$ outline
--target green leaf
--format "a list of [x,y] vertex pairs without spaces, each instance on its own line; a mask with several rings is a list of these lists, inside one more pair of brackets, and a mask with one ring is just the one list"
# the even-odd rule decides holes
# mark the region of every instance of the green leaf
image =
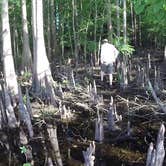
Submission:
[[141,14],[144,10],[147,4],[147,1],[141,0],[135,0],[134,3],[134,7],[136,14]]
[[24,163],[23,166],[31,166],[31,164],[29,163]]
[[28,151],[27,150],[25,146],[21,146],[23,147],[20,147],[21,153],[24,154]]

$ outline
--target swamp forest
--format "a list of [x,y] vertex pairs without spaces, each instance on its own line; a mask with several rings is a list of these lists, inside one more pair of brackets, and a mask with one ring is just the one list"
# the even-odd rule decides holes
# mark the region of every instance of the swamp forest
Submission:
[[[0,0],[0,166],[146,166],[166,166],[165,156],[166,140],[165,134],[166,114],[166,0]],[[113,83],[110,87],[108,74],[104,76],[104,80],[101,80],[101,50],[104,39],[114,46],[119,52],[116,62],[112,65]]]

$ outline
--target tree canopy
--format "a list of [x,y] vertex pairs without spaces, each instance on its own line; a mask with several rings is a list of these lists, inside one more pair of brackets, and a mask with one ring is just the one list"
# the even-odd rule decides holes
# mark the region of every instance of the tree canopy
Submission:
[[[92,54],[97,54],[98,50],[99,42],[102,38],[108,38],[108,22],[111,18],[112,29],[111,30],[112,37],[112,41],[118,48],[123,53],[126,48],[128,52],[132,51],[132,46],[136,46],[140,43],[144,46],[150,47],[156,44],[156,47],[163,48],[165,44],[166,28],[165,24],[166,20],[166,4],[165,0],[127,0],[127,46],[123,46],[123,1],[121,0],[112,1],[108,0],[103,1],[99,0],[82,0],[78,1],[74,0],[53,0],[48,2],[45,0],[43,1],[44,7],[44,31],[47,51],[48,53],[48,39],[51,43],[51,50],[55,50],[56,53],[52,52],[54,58],[55,54],[58,60],[59,55],[63,54],[63,60],[70,57],[73,57],[75,53],[74,50],[77,49],[78,59],[87,59]],[[22,33],[21,10],[21,5],[20,0],[9,0],[9,13],[10,25],[12,33],[12,39],[18,40],[16,45],[12,44],[12,48],[16,50],[15,52],[15,56],[17,59],[16,63],[20,63],[19,62],[21,58],[23,44],[22,43]],[[28,25],[30,36],[30,44],[32,49],[32,38],[31,1],[27,1],[27,9]],[[54,39],[52,38],[56,38],[56,43],[56,48],[53,48],[55,44],[52,44]],[[120,29],[120,36],[117,36],[117,29]],[[133,37],[135,35],[136,41],[134,44]],[[75,31],[76,32],[72,31],[74,26]],[[120,12],[118,17],[117,12]],[[49,32],[51,36],[49,38]],[[75,48],[74,45],[78,45]],[[50,28],[54,26],[54,28]]]

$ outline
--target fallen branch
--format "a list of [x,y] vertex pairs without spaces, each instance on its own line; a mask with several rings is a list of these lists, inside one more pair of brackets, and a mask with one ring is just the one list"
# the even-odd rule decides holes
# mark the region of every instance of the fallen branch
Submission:
[[129,101],[129,100],[122,97],[118,95],[115,97],[117,97],[121,100],[129,104],[134,104],[132,105],[140,106],[141,108],[142,105],[132,101]]

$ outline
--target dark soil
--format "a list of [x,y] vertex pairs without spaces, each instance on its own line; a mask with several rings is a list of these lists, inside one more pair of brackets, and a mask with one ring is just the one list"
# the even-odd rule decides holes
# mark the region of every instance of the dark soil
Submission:
[[[60,150],[64,166],[81,166],[84,162],[82,151],[88,147],[91,141],[94,141],[95,129],[95,120],[97,116],[97,110],[94,104],[85,96],[86,82],[92,82],[95,78],[99,97],[103,96],[104,103],[99,107],[99,111],[103,114],[104,124],[104,133],[105,137],[103,142],[101,143],[96,142],[95,161],[95,166],[144,166],[146,161],[146,155],[150,142],[156,143],[157,135],[160,124],[166,120],[165,115],[156,113],[156,111],[160,112],[156,104],[150,94],[143,88],[136,86],[134,79],[137,71],[133,71],[133,78],[125,90],[121,89],[116,79],[116,74],[115,72],[113,86],[111,89],[108,84],[108,77],[105,78],[104,83],[100,81],[99,69],[97,66],[93,71],[93,78],[92,74],[83,69],[78,70],[76,76],[76,83],[78,80],[81,90],[75,90],[71,91],[65,86],[67,85],[62,86],[65,95],[63,102],[66,106],[70,106],[71,109],[75,110],[73,119],[68,121],[62,121],[57,114],[58,109],[40,103],[36,100],[32,98],[32,105],[34,118],[33,121],[33,126],[35,134],[34,138],[29,140],[28,146],[32,147],[32,153],[35,166],[45,166],[46,154],[50,154],[52,149],[46,132],[46,125],[51,124],[56,125],[58,130],[58,138]],[[25,155],[21,153],[20,148],[21,146],[19,138],[19,129],[13,130],[4,129],[0,135],[0,166],[14,166],[23,165],[26,161]],[[118,127],[122,130],[109,132],[107,125],[107,112],[111,96],[113,96],[117,107],[117,112],[122,115],[123,120],[117,123]],[[132,132],[130,137],[126,136],[127,124],[129,120],[131,122]],[[164,101],[165,94],[161,94],[163,103]],[[128,106],[127,104],[126,99],[130,100]],[[61,83],[63,81],[55,76]],[[134,60],[135,64],[138,60]]]

